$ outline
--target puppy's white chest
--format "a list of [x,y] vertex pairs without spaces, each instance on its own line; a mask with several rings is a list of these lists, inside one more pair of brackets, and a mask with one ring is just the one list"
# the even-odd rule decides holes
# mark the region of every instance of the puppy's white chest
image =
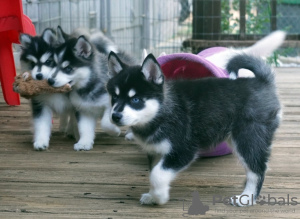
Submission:
[[71,108],[71,104],[67,96],[63,94],[43,94],[36,97],[39,101],[50,107],[54,112],[60,114],[64,112],[65,110],[69,110]]

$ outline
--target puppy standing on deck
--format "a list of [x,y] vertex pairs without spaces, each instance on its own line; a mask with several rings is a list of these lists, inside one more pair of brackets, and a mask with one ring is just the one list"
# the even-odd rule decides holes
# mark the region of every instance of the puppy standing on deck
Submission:
[[[35,150],[44,150],[48,148],[51,133],[52,121],[52,113],[54,112],[60,115],[60,130],[65,131],[69,135],[74,135],[72,126],[68,126],[67,131],[66,128],[68,119],[71,109],[71,105],[69,100],[67,94],[53,93],[51,94],[43,94],[36,96],[31,99],[32,112],[34,128],[34,141],[33,145]],[[20,34],[20,41],[22,45],[22,50],[21,57],[22,67],[24,71],[30,71],[34,80],[40,80],[47,79],[51,70],[54,66],[53,56],[54,48],[57,44],[55,32],[52,29],[48,28],[44,30],[41,36],[37,36],[33,37],[26,34]]]
[[[239,69],[244,68],[251,70],[255,74],[256,78],[240,78],[233,80],[222,78],[208,78],[196,80],[188,80],[164,81],[164,77],[159,65],[153,55],[148,55],[141,66],[127,66],[112,52],[109,57],[109,71],[112,77],[106,86],[111,97],[112,108],[111,113],[111,119],[117,126],[127,126],[131,128],[136,139],[150,156],[158,159],[150,174],[150,193],[143,194],[140,200],[142,204],[165,204],[169,199],[170,184],[179,172],[188,167],[197,157],[199,151],[206,150],[222,141],[227,140],[232,146],[246,171],[247,179],[245,188],[241,195],[233,199],[233,205],[243,206],[252,195],[256,198],[259,194],[263,183],[269,157],[273,135],[279,124],[280,118],[280,104],[277,97],[273,74],[269,66],[260,59],[247,55],[239,55],[232,58],[227,65],[227,71],[237,74]],[[250,200],[249,205],[256,203]]]
[[[96,124],[98,118],[102,118],[101,122],[101,126],[104,131],[112,134],[119,135],[120,133],[120,129],[110,122],[109,116],[110,110],[110,101],[105,86],[108,80],[107,56],[103,53],[99,53],[93,44],[85,36],[81,36],[78,38],[71,38],[67,37],[59,47],[55,50],[54,59],[56,66],[51,73],[51,78],[47,79],[49,84],[54,87],[59,87],[68,83],[72,86],[72,90],[69,96],[70,100],[76,111],[76,117],[78,124],[78,128],[80,137],[78,142],[74,146],[74,150],[92,150],[94,141]],[[121,51],[120,53],[124,59],[130,64],[135,64],[135,61]],[[98,49],[98,51],[100,46],[96,45]],[[60,35],[64,37],[64,33]]]

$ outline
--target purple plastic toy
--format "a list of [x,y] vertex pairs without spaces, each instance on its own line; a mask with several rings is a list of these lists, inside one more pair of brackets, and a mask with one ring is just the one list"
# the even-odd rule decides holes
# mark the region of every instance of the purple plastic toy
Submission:
[[[187,53],[181,53],[171,54],[159,57],[157,60],[161,66],[163,72],[167,80],[168,79],[173,79],[186,78],[193,79],[207,77],[220,77],[227,78],[228,76],[226,70],[220,68],[215,65],[206,59],[208,57],[215,54],[227,49],[223,47],[214,47],[205,50],[196,55]],[[220,156],[232,153],[232,151],[224,141],[211,151],[200,152],[200,157],[209,157]]]

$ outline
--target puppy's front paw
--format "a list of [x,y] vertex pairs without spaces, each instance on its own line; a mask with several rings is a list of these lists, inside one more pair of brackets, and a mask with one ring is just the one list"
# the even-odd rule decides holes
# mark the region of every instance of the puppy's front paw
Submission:
[[149,193],[145,193],[143,194],[142,195],[140,201],[141,204],[146,205],[152,205],[157,204],[153,196]]
[[134,134],[131,132],[129,132],[125,134],[125,140],[132,141],[134,141]]
[[77,142],[79,143],[74,144],[74,150],[79,151],[83,151],[81,150],[86,151],[91,150],[93,147],[93,143],[83,143]]
[[49,146],[49,142],[44,141],[40,140],[36,141],[35,141],[33,145],[34,146],[34,150],[41,151],[48,149]]
[[242,207],[255,205],[256,203],[255,199],[253,199],[252,195],[248,195],[242,194],[243,195],[238,195],[231,197],[231,203],[233,206]]
[[162,205],[167,203],[169,199],[168,191],[153,191],[153,190],[148,193],[145,193],[141,196],[140,203],[146,205],[153,205],[155,204]]

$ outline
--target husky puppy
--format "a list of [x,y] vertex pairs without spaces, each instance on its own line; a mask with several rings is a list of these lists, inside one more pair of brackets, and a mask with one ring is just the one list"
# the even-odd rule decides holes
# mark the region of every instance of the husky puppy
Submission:
[[30,70],[32,75],[33,79],[38,80],[42,80],[48,78],[50,72],[54,66],[53,56],[52,58],[54,47],[57,43],[55,33],[53,29],[48,28],[43,31],[42,36],[31,36],[27,34],[21,34],[20,37],[22,52],[20,57],[22,65],[22,70]]
[[[68,135],[73,135],[73,130],[71,125],[66,129],[68,118],[71,108],[72,108],[67,94],[41,94],[31,99],[32,112],[34,128],[34,141],[33,145],[35,150],[44,150],[48,148],[51,133],[52,121],[52,113],[54,112],[60,115],[60,130],[67,132]],[[51,71],[55,65],[53,58],[54,47],[57,46],[57,42],[55,33],[52,29],[48,28],[44,30],[41,36],[32,36],[25,34],[20,34],[20,40],[22,49],[21,56],[22,70],[31,72],[32,76],[35,80],[40,80],[47,79]]]
[[[244,68],[251,70],[255,74],[256,78],[239,78],[232,80],[225,78],[207,78],[195,80],[165,80],[161,69],[153,54],[148,55],[141,66],[127,66],[112,51],[109,57],[109,72],[112,78],[108,81],[107,89],[111,97],[112,109],[110,115],[111,119],[116,125],[130,127],[137,141],[148,154],[150,158],[158,159],[150,173],[150,193],[143,194],[140,200],[141,204],[165,204],[169,199],[170,184],[179,172],[187,168],[197,157],[199,151],[208,149],[225,140],[231,144],[246,171],[247,180],[245,188],[241,195],[233,197],[232,203],[238,206],[251,205],[255,203],[255,198],[259,195],[264,179],[274,133],[280,123],[280,104],[276,92],[273,73],[268,65],[261,59],[248,55],[238,55],[229,60],[227,67],[228,72],[237,73],[239,69]],[[253,203],[251,198],[253,194]]]
[[[51,78],[47,79],[49,84],[55,87],[59,87],[69,83],[72,87],[69,97],[71,102],[74,107],[76,112],[76,116],[80,138],[78,142],[74,146],[74,150],[92,150],[94,141],[96,122],[98,118],[101,118],[101,126],[104,131],[110,134],[116,135],[120,135],[120,130],[116,125],[112,124],[109,118],[110,110],[110,100],[105,86],[109,78],[108,78],[107,55],[100,53],[90,41],[85,36],[81,36],[78,38],[66,37],[64,43],[55,50],[54,59],[56,66],[51,73]],[[134,63],[133,59],[128,58],[125,53],[121,53],[124,59],[133,61],[128,63]]]

